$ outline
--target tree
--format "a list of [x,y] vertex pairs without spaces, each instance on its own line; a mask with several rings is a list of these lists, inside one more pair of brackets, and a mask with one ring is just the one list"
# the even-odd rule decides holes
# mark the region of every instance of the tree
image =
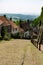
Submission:
[[29,19],[28,18],[27,22],[30,23]]
[[19,23],[20,28],[21,26],[22,20],[20,18]]
[[18,20],[15,22],[18,26],[19,25],[19,21]]
[[6,19],[6,15],[2,15],[5,17]]
[[41,25],[41,20],[39,23],[39,28]]
[[41,16],[43,16],[43,6],[41,9],[42,11],[41,12]]
[[11,36],[7,31],[6,27],[2,26],[1,34],[2,38],[2,39],[6,40],[10,40]]
[[4,38],[6,31],[4,26],[2,26],[1,33],[2,38]]
[[12,20],[12,17],[10,17],[10,20]]

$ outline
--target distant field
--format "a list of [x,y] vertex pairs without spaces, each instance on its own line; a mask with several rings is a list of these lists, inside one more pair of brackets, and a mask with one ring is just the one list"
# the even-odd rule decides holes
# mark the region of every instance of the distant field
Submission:
[[43,65],[43,53],[41,52],[35,47],[34,46],[30,41],[31,40],[21,40],[17,39],[13,39],[9,41],[1,41],[0,44],[0,65]]

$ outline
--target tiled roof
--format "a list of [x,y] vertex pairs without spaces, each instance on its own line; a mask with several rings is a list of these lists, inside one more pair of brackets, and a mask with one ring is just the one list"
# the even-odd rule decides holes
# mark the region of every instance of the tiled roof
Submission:
[[25,31],[21,28],[20,27],[20,32],[24,32]]
[[24,32],[24,29],[19,26],[18,25],[19,32]]
[[26,31],[27,29],[28,31],[30,27],[28,23],[27,22],[23,22],[20,24],[21,28],[22,28]]
[[4,26],[6,26],[10,25],[8,20],[6,20],[8,19],[3,16],[0,16],[0,20],[2,20],[4,24]]
[[18,28],[18,27],[13,21],[9,20],[10,25],[14,28]]
[[6,17],[2,16],[0,16],[0,21],[1,19],[4,23],[4,27],[5,26],[11,25],[13,28],[17,28],[17,26],[12,20],[8,20]]

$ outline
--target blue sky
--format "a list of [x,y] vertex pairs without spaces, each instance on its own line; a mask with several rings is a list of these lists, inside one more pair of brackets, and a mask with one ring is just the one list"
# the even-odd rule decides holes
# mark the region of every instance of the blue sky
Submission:
[[43,0],[0,0],[0,13],[10,13],[23,14],[28,14],[39,15],[41,11],[41,7],[43,6]]

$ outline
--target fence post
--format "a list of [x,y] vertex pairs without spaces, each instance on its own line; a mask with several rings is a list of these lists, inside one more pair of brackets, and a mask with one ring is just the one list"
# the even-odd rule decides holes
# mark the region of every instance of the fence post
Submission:
[[41,42],[39,45],[39,50],[41,50]]
[[37,44],[37,49],[38,47],[38,42]]

